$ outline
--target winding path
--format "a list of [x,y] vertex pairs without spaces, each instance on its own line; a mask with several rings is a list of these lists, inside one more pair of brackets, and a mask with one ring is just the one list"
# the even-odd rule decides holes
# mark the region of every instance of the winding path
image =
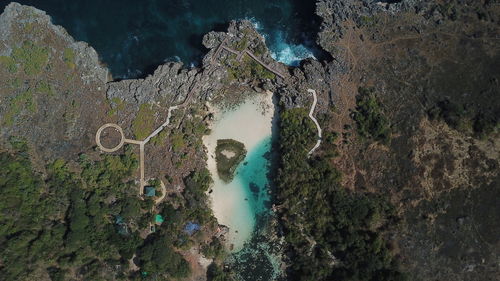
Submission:
[[[181,104],[169,107],[167,117],[165,122],[161,125],[147,137],[141,141],[129,139],[125,138],[122,128],[118,125],[113,123],[108,123],[103,125],[97,130],[96,137],[96,143],[100,149],[104,152],[112,152],[116,151],[122,147],[126,143],[139,145],[140,171],[140,182],[139,195],[143,197],[144,188],[147,184],[145,180],[145,173],[144,169],[145,165],[145,156],[144,147],[151,139],[157,135],[170,124],[170,120],[172,116],[172,111],[179,108],[186,106],[190,100],[192,95],[193,91],[190,91],[185,100]],[[100,139],[103,130],[109,127],[113,128],[120,133],[121,137],[120,143],[116,146],[112,148],[107,148],[102,145]],[[160,180],[161,185],[162,189],[162,196],[156,200],[156,204],[160,203],[166,195],[166,189],[164,183]]]
[[313,97],[313,102],[311,108],[309,112],[309,117],[315,124],[317,128],[318,134],[318,138],[316,144],[308,153],[308,157],[310,157],[315,150],[320,146],[322,139],[322,130],[318,122],[314,116],[313,115],[317,102],[317,98],[316,91],[312,89],[307,89],[307,92],[312,93]]

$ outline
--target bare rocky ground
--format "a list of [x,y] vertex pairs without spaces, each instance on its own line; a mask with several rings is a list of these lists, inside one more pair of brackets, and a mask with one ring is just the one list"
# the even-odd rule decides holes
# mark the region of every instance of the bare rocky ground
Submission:
[[[500,38],[500,4],[494,1],[358,1],[323,0],[317,4],[317,13],[324,19],[318,42],[334,56],[334,64],[345,66],[345,71],[339,72],[325,84],[323,91],[319,91],[319,104],[325,116],[323,126],[332,129],[342,135],[337,144],[340,155],[334,162],[342,172],[344,186],[356,192],[371,192],[387,195],[397,207],[400,221],[387,231],[387,237],[411,280],[495,280],[499,275],[498,260],[500,230],[498,226],[499,160],[500,145],[498,127],[500,116],[500,56],[498,46]],[[356,108],[356,98],[359,87],[373,88],[377,99],[381,102],[385,116],[389,119],[392,135],[388,143],[375,142],[361,138],[351,117]],[[496,127],[484,134],[477,131],[484,116]],[[391,5],[383,2],[398,2]]]

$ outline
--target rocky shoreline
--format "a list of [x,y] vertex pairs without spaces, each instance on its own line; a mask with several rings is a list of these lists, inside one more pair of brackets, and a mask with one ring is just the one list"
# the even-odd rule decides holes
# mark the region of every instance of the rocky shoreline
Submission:
[[[462,214],[456,204],[470,204],[470,211],[482,205],[473,198],[488,198],[497,177],[499,143],[495,137],[498,107],[498,60],[499,8],[495,1],[451,0],[444,4],[421,0],[379,1],[362,0],[317,0],[316,15],[323,19],[316,42],[333,57],[329,61],[305,60],[297,67],[290,67],[272,59],[264,39],[249,21],[231,21],[226,32],[210,32],[204,36],[202,43],[208,50],[200,67],[187,68],[180,62],[166,62],[145,78],[114,81],[95,50],[85,42],[76,42],[62,27],[52,24],[50,16],[36,8],[10,3],[0,17],[0,78],[6,102],[0,103],[0,143],[7,145],[12,136],[26,139],[33,151],[31,156],[37,170],[44,174],[45,164],[63,158],[73,167],[82,153],[99,158],[94,141],[95,133],[103,123],[118,123],[129,138],[140,135],[136,129],[160,124],[169,106],[190,103],[185,109],[174,114],[173,136],[169,135],[148,148],[150,174],[170,174],[172,195],[180,195],[185,185],[184,180],[192,171],[205,165],[206,153],[198,139],[190,139],[186,124],[206,124],[209,118],[206,103],[235,93],[271,91],[277,96],[281,109],[306,108],[312,101],[307,89],[313,89],[319,94],[315,114],[325,131],[338,137],[324,142],[327,148],[341,156],[331,160],[342,174],[342,186],[353,193],[384,194],[395,207],[398,225],[384,227],[383,234],[404,268],[419,280],[439,276],[444,280],[482,280],[479,276],[494,276],[494,254],[484,251],[496,243],[494,229],[481,221],[473,222],[474,214]],[[360,88],[369,88],[376,92],[394,134],[390,143],[369,142],[358,137],[351,113],[357,109],[356,97]],[[278,220],[272,219],[272,240],[291,257],[278,222],[283,214],[276,205]],[[30,68],[16,69],[31,58],[19,57],[26,48],[40,55]],[[490,243],[484,242],[482,236],[467,230],[480,225]],[[441,232],[453,228],[455,236]],[[463,218],[457,228],[454,217]],[[192,143],[192,147],[183,147],[185,141]],[[459,197],[452,202],[447,196]],[[436,248],[444,254],[436,255]]]

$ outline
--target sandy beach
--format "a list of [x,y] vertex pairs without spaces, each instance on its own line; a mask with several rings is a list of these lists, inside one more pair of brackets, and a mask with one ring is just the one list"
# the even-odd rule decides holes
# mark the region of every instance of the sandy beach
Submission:
[[[255,211],[249,199],[251,195],[246,182],[235,175],[234,180],[229,183],[224,183],[217,174],[215,158],[215,150],[218,139],[233,139],[243,143],[250,156],[253,150],[267,138],[271,136],[272,119],[274,112],[274,107],[272,103],[272,93],[268,92],[267,93],[251,95],[240,105],[234,109],[228,110],[212,107],[211,110],[214,114],[214,119],[211,125],[211,134],[204,137],[203,141],[208,151],[208,156],[207,165],[212,175],[214,181],[213,192],[210,194],[213,212],[220,224],[227,225],[230,229],[228,236],[228,246],[232,244],[234,252],[240,250],[246,241],[250,238],[255,225]],[[240,165],[251,165],[246,158]]]

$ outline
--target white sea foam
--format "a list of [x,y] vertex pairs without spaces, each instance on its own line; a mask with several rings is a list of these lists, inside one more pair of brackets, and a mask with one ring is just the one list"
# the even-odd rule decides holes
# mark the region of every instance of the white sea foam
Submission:
[[282,31],[276,31],[275,38],[275,42],[270,46],[271,52],[271,56],[276,60],[288,65],[293,66],[298,66],[302,60],[309,58],[315,58],[311,50],[301,44],[293,44],[286,42],[285,37]]
[[171,56],[173,57],[168,57],[164,59],[164,61],[165,63],[170,62],[182,62],[181,58],[178,56]]
[[271,53],[272,58],[287,65],[292,66],[298,66],[302,60],[309,58],[316,59],[312,51],[302,44],[294,44],[287,42],[286,37],[283,31],[279,30],[272,31],[271,35],[267,33],[264,29],[262,24],[254,18],[247,18],[253,25],[256,30],[263,35],[266,40]]

